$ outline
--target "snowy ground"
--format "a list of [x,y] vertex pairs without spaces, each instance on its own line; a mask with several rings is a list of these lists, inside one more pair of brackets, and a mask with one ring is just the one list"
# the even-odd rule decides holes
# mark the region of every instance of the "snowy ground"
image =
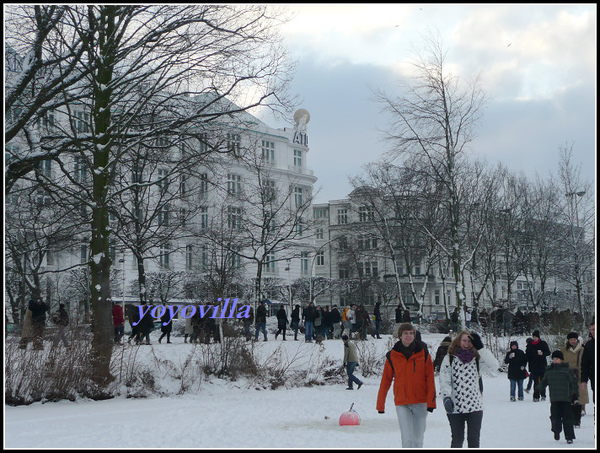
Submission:
[[[179,396],[132,399],[119,398],[103,401],[80,400],[75,402],[41,403],[17,407],[5,406],[4,423],[5,427],[4,446],[8,448],[308,448],[400,448],[401,440],[390,388],[385,414],[378,414],[375,407],[380,377],[364,378],[365,384],[360,390],[347,391],[344,385],[328,385],[269,390],[246,380],[231,382],[215,379],[204,381],[198,391]],[[509,382],[504,373],[486,374],[484,392],[485,406],[481,439],[481,448],[559,448],[592,449],[596,447],[593,404],[588,405],[574,444],[567,445],[564,438],[556,442],[550,430],[549,401],[532,403],[532,394],[526,395],[523,402],[509,402]],[[261,354],[268,355],[281,345],[292,357],[302,352],[307,360],[314,360],[314,355],[328,355],[341,361],[344,346],[340,340],[328,340],[322,348],[312,343],[274,340],[270,335],[270,341],[255,343]],[[449,448],[450,430],[444,410],[439,400],[438,409],[429,414],[424,444],[424,448]],[[173,357],[184,356],[192,347],[176,336],[173,344],[158,344],[155,337],[153,345],[140,347],[141,353]],[[339,426],[338,417],[353,404],[361,419],[361,426]],[[422,339],[429,344],[433,355],[443,335],[426,333]],[[383,355],[389,340],[372,340]]]

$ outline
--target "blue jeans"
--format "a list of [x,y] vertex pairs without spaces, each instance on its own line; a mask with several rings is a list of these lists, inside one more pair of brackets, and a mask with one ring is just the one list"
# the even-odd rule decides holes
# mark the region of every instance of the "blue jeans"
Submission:
[[255,338],[255,340],[258,340],[259,333],[262,329],[262,331],[264,335],[264,339],[265,341],[267,340],[266,323],[262,322],[258,323],[256,323]]
[[305,322],[305,341],[312,341],[313,331],[313,326],[314,328],[313,322],[307,322],[309,321]]
[[524,379],[516,380],[511,379],[510,382],[510,395],[513,399],[515,396],[515,392],[517,385],[518,387],[518,397],[520,400],[524,398],[523,393],[523,385]]
[[353,383],[360,384],[361,384],[361,381],[353,374],[354,370],[358,364],[358,362],[348,362],[346,366],[346,370],[348,375],[348,388],[353,388]]

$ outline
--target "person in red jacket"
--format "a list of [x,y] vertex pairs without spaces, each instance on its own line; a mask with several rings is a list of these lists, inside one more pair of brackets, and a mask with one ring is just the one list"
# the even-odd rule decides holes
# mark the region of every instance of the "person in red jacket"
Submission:
[[395,345],[387,354],[377,400],[377,409],[379,413],[384,413],[387,394],[393,380],[393,392],[396,409],[402,440],[402,448],[422,448],[426,424],[427,412],[432,412],[436,407],[436,394],[433,363],[430,355],[420,342],[415,340],[416,332],[411,323],[403,323],[399,326],[398,335],[400,340]]
[[113,302],[112,307],[112,314],[114,329],[114,343],[120,344],[121,339],[124,335],[124,315],[123,308],[119,305]]

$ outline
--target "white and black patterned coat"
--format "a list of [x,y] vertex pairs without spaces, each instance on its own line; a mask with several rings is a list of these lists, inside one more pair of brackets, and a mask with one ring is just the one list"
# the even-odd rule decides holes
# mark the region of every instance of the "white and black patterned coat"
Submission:
[[445,357],[441,364],[439,377],[440,385],[440,393],[442,400],[449,395],[454,403],[454,409],[453,413],[469,413],[483,410],[483,400],[479,382],[480,374],[475,357],[469,363],[464,363],[456,356],[451,357],[448,353]]

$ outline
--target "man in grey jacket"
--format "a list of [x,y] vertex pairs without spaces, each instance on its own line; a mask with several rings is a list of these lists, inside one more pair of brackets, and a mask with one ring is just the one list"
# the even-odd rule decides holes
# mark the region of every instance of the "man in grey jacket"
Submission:
[[347,372],[348,376],[348,386],[346,390],[353,390],[353,383],[357,384],[359,390],[363,383],[353,374],[354,370],[358,364],[357,352],[355,344],[351,341],[349,339],[347,335],[343,335],[342,338],[344,345],[344,357],[343,362]]

